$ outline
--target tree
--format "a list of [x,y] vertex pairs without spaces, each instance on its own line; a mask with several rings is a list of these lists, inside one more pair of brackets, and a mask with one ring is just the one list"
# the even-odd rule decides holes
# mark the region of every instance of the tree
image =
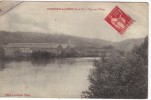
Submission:
[[5,51],[3,47],[0,46],[0,60],[4,59],[5,55]]
[[135,48],[134,48],[132,52],[127,54],[124,58],[119,56],[113,56],[109,58],[101,58],[104,60],[100,61],[95,61],[94,64],[95,68],[90,71],[89,79],[90,85],[88,90],[87,91],[83,91],[81,96],[85,98],[136,98],[147,98],[147,75],[147,57],[148,41],[146,36],[144,43],[139,47]]

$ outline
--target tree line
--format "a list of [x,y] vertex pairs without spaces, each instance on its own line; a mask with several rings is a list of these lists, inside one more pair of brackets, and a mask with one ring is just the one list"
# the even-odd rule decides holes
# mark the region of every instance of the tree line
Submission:
[[83,91],[81,97],[84,98],[116,98],[139,99],[143,99],[147,98],[148,90],[148,37],[146,37],[142,45],[138,47],[139,46],[134,47],[132,51],[128,53],[123,57],[117,56],[112,56],[108,58],[104,57],[102,57],[102,60],[96,61],[94,61],[94,64],[95,68],[91,69],[90,72],[88,79],[90,83],[89,89],[87,91]]

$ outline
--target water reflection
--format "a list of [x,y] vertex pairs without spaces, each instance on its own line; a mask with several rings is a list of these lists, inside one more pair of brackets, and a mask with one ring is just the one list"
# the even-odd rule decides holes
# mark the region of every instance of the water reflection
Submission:
[[71,64],[75,63],[75,60],[73,59],[62,58],[59,58],[55,59],[32,59],[31,62],[33,65],[34,66],[46,66],[51,63],[52,64],[56,64],[60,65],[61,64],[67,64],[65,63]]
[[51,60],[47,60],[41,59],[43,60],[31,60],[32,65],[35,66],[41,66],[45,67],[46,65],[50,63]]
[[89,75],[89,71],[93,66],[93,62],[94,58],[69,58],[63,59],[59,58],[61,59],[40,60],[31,60],[25,61],[27,60],[21,61],[12,61],[0,62],[0,78],[1,80],[0,85],[6,85],[0,89],[0,95],[5,96],[4,94],[7,93],[27,93],[31,95],[31,97],[51,97],[60,98],[58,97],[67,98],[71,98],[69,97],[76,98],[80,98],[81,92],[88,89],[89,83],[87,79],[88,75]]

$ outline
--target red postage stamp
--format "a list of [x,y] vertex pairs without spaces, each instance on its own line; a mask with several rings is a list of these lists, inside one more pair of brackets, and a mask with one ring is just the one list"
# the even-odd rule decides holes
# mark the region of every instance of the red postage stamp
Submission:
[[108,15],[105,19],[110,25],[122,35],[126,30],[133,22],[133,20],[126,14],[117,6],[108,14]]

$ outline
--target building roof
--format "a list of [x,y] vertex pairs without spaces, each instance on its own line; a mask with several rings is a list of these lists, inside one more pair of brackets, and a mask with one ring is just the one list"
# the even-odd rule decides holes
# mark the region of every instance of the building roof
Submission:
[[67,44],[61,44],[62,47],[65,48],[69,45]]
[[70,48],[74,48],[76,46],[74,45],[73,45],[69,44],[71,45],[67,44],[61,44],[61,46],[65,49],[68,45]]
[[57,43],[9,43],[6,47],[10,48],[8,47],[12,48],[10,47],[23,48],[56,48],[60,45]]

